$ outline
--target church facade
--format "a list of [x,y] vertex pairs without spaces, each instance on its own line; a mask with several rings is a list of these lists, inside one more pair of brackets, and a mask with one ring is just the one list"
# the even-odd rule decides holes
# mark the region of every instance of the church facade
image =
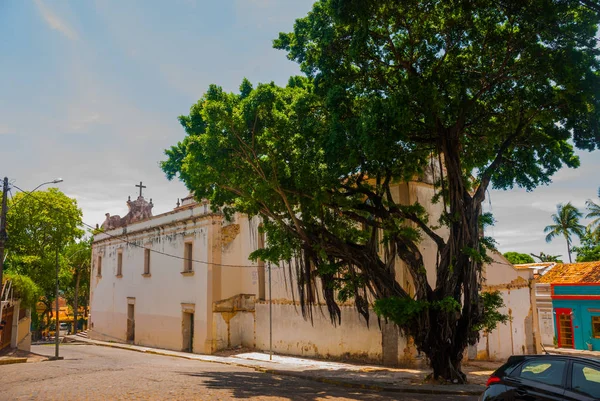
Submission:
[[[169,212],[152,217],[152,202],[147,202],[140,194],[139,199],[127,202],[130,212],[124,217],[107,215],[103,233],[95,235],[92,247],[92,271],[90,294],[90,337],[99,340],[126,342],[153,347],[208,354],[224,349],[240,346],[266,351],[272,342],[274,353],[358,360],[389,365],[411,365],[419,361],[415,347],[393,325],[378,321],[374,312],[368,325],[351,305],[342,305],[342,325],[332,326],[325,308],[313,310],[313,322],[307,321],[302,317],[292,272],[285,266],[270,266],[248,260],[249,253],[263,246],[265,239],[258,233],[259,219],[237,214],[230,222],[219,213],[212,213],[207,203],[197,203],[190,195]],[[487,289],[502,291],[511,323],[483,336],[479,344],[469,350],[469,358],[503,359],[512,354],[536,352],[535,328],[537,324],[535,300],[530,291],[532,276],[529,272],[518,271],[500,255],[495,255],[496,261],[486,267]],[[416,180],[395,186],[395,197],[403,202],[425,201],[431,198],[431,186]],[[420,245],[431,280],[435,280],[435,246],[425,238]],[[408,272],[400,261],[396,279],[410,292],[411,282]],[[439,212],[438,205],[430,205],[432,215]]]

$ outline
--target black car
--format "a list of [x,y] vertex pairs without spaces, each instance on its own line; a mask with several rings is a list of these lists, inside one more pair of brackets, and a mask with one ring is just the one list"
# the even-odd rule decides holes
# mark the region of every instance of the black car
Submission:
[[547,355],[533,355],[511,356],[506,363],[494,372],[487,381],[486,389],[479,399],[481,401],[517,401],[521,400],[534,401],[585,401],[600,400],[600,361],[596,359],[583,357],[545,354]]

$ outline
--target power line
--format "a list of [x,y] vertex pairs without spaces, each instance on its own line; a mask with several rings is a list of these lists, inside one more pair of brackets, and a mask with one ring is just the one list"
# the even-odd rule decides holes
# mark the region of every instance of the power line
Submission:
[[[111,238],[116,239],[135,247],[143,249],[148,249],[152,252],[165,256],[174,258],[180,260],[185,260],[207,265],[236,268],[257,268],[257,265],[241,265],[223,264],[199,260],[193,259],[188,259],[179,255],[175,255],[142,246],[121,237],[124,235],[115,236],[106,232],[101,233]],[[49,207],[50,208],[60,212],[54,206],[26,191],[13,184],[12,185],[28,196],[30,196],[39,202]],[[82,225],[92,230],[96,230],[96,227],[81,221]],[[494,260],[490,263],[495,263],[513,267],[512,264]],[[283,268],[282,266],[277,266],[276,269]]]
[[[177,259],[182,260],[190,261],[202,264],[209,265],[225,267],[240,268],[257,268],[257,265],[240,265],[224,264],[205,261],[193,259],[189,259],[178,255],[175,255],[142,246],[136,243],[130,241],[121,237],[124,235],[117,236],[104,232],[101,233],[104,234],[112,238],[117,239],[132,246],[144,249],[148,249],[152,252]],[[28,196],[29,196],[41,203],[54,210],[60,212],[55,206],[50,204],[44,200],[37,197],[30,192],[24,190],[13,184],[13,186]],[[82,221],[81,220],[81,224],[89,229],[96,230],[95,227]]]

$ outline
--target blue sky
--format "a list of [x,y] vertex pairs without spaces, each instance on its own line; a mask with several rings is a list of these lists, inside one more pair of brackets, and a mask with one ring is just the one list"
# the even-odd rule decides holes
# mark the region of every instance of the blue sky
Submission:
[[[184,133],[177,121],[177,115],[184,114],[212,82],[234,91],[245,76],[253,82],[273,81],[284,85],[289,76],[299,73],[298,66],[286,59],[286,53],[272,49],[271,43],[280,31],[291,31],[294,19],[306,15],[313,0],[246,0],[94,1],[6,0],[0,2],[0,121],[0,176],[7,176],[21,188],[32,189],[40,183],[58,177],[65,179],[59,186],[65,193],[76,198],[84,212],[84,221],[90,224],[102,223],[106,212],[125,215],[127,196],[136,194],[135,184],[142,180],[148,187],[145,193],[154,200],[156,214],[170,210],[187,192],[181,183],[167,181],[158,166],[165,149],[183,138]],[[600,157],[596,154],[583,154],[581,169],[558,172],[553,185],[527,193],[523,191],[491,192],[491,207],[499,223],[489,232],[499,240],[501,251],[546,252],[565,255],[566,248],[560,240],[546,245],[542,231],[559,202],[572,201],[581,208],[587,198],[595,198],[599,185]]]

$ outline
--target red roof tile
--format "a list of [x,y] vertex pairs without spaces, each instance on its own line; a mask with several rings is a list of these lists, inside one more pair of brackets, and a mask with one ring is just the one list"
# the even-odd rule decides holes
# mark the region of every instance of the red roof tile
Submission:
[[557,264],[539,279],[539,283],[547,283],[551,284],[558,283],[600,283],[600,261],[596,261],[594,262],[588,262],[564,264]]

